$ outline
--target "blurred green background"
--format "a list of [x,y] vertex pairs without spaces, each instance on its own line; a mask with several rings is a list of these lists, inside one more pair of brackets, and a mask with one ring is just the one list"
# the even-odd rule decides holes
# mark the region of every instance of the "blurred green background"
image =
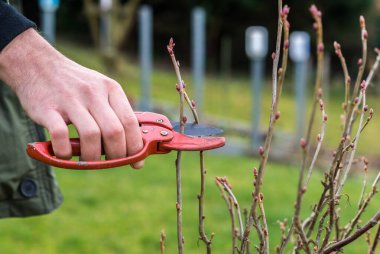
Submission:
[[[167,253],[176,253],[176,210],[174,153],[167,155],[149,157],[143,170],[136,171],[126,167],[101,171],[81,172],[56,169],[56,173],[66,200],[61,208],[50,215],[25,219],[9,219],[0,221],[0,243],[1,253],[12,254],[27,253],[34,254],[75,253],[159,253],[160,231],[165,228]],[[180,60],[184,79],[188,86],[188,92],[192,94],[190,67],[190,12],[192,7],[199,5],[205,7],[208,13],[208,41],[205,114],[213,118],[232,123],[249,124],[251,99],[248,73],[249,63],[244,51],[244,30],[251,25],[266,25],[269,30],[272,50],[274,45],[276,18],[275,12],[276,1],[225,0],[221,1],[177,1],[149,0],[140,2],[152,5],[154,9],[154,43],[155,67],[152,79],[154,105],[167,105],[176,109],[178,102],[178,95],[175,89],[176,78],[165,49],[169,37],[174,36],[177,43],[176,56]],[[344,94],[342,76],[339,65],[333,54],[332,44],[335,39],[341,42],[353,78],[356,74],[356,63],[361,51],[358,18],[362,14],[366,16],[370,35],[369,48],[380,45],[377,1],[366,0],[344,1],[327,1],[315,1],[324,14],[326,52],[331,55],[331,78],[325,104],[329,119],[322,156],[325,161],[329,159],[339,139],[341,106]],[[121,84],[132,102],[137,102],[140,95],[139,80],[140,74],[137,56],[137,33],[135,24],[119,50],[118,68],[110,69],[91,36],[82,1],[67,0],[62,2],[58,12],[57,47],[64,54],[83,65],[109,75]],[[214,183],[215,176],[227,176],[243,209],[250,206],[253,179],[252,168],[259,165],[257,159],[251,156],[207,153],[206,160],[207,177],[206,181],[205,222],[207,235],[214,231],[213,253],[230,253],[230,223],[227,209]],[[271,251],[280,243],[280,231],[277,221],[286,219],[290,220],[292,216],[299,170],[299,151],[295,150],[294,157],[281,161],[272,162],[268,165],[264,180],[264,199],[268,221]],[[185,153],[183,165],[183,208],[185,247],[186,253],[206,253],[203,243],[198,241],[197,223],[198,215],[197,198],[200,180],[197,153]],[[367,155],[370,162],[370,183],[379,169],[379,123],[377,115],[361,136],[357,156]],[[279,131],[276,137],[293,134],[295,122],[292,68],[290,64],[280,105],[281,117],[277,127]],[[362,186],[363,173],[360,167],[356,166],[343,191],[341,202],[341,224],[345,224],[355,213]],[[283,1],[291,7],[290,21],[292,30],[305,30],[312,33],[312,22],[307,10],[312,1]],[[319,163],[306,195],[302,213],[306,216],[319,195],[323,173],[328,167],[328,163]],[[220,57],[221,41],[226,35],[232,39],[232,60],[229,72],[224,74]],[[262,128],[265,129],[268,121],[271,100],[270,79],[268,74],[263,96]],[[369,88],[368,105],[377,111],[380,107],[378,96],[378,77]],[[25,12],[38,23],[39,17],[37,1],[24,1]],[[363,237],[354,244],[345,249],[345,253],[367,253],[365,238]],[[380,198],[375,197],[362,219],[367,219],[380,208]],[[310,74],[309,92],[311,96],[314,72]],[[373,63],[375,56],[371,50],[369,54],[369,66]],[[251,241],[257,241],[254,233]],[[320,127],[316,124],[315,135]]]

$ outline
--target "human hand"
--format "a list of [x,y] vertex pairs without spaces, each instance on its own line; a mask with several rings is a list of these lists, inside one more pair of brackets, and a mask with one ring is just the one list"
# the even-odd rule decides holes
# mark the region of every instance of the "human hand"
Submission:
[[[48,129],[50,134],[54,153],[58,158],[69,159],[72,155],[67,124],[73,124],[77,130],[81,141],[81,161],[100,160],[102,142],[108,159],[120,158],[135,154],[142,149],[143,144],[138,121],[123,90],[117,82],[95,71],[86,68],[65,57],[57,51],[48,43],[33,29],[28,29],[11,41],[0,53],[0,79],[9,85],[16,93],[23,107],[32,120]],[[133,164],[134,169],[143,167],[143,161]]]

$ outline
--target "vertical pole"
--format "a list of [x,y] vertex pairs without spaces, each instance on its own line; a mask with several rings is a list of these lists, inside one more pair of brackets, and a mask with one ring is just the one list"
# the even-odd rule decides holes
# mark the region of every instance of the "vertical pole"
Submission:
[[106,52],[111,46],[110,43],[110,26],[109,11],[101,11],[100,20],[100,47],[102,52]]
[[99,35],[100,49],[103,54],[107,54],[107,52],[112,51],[111,26],[111,12],[113,5],[113,1],[111,0],[101,0],[99,1],[100,13],[100,31]]
[[310,55],[310,37],[308,33],[300,31],[293,31],[290,36],[290,43],[289,54],[290,58],[295,64],[295,95],[296,99],[295,112],[296,130],[295,137],[297,141],[303,137],[305,129],[305,122],[306,98],[308,67],[309,66],[308,62]]
[[141,83],[141,87],[140,108],[142,111],[146,111],[150,110],[151,106],[151,83],[152,61],[152,43],[153,45],[152,36],[152,7],[144,5],[140,8],[139,13],[139,55],[141,67],[140,75]]
[[49,43],[53,44],[55,43],[55,39],[56,17],[55,17],[57,9],[58,9],[60,1],[58,0],[39,0],[39,6],[41,10],[41,27],[42,33],[45,38]]
[[295,64],[295,85],[296,107],[296,140],[298,140],[303,137],[303,136],[305,132],[306,101],[305,101],[307,90],[307,84],[308,66],[307,62],[298,62],[296,63]]
[[55,20],[56,22],[55,15],[55,11],[42,11],[41,15],[42,21],[41,27],[42,33],[44,37],[50,44],[54,44],[55,42]]
[[197,103],[197,110],[201,113],[203,106],[203,97],[205,65],[205,49],[206,13],[204,9],[200,7],[196,7],[192,13],[192,66],[194,87],[195,89],[194,96]]
[[252,133],[251,140],[253,149],[257,149],[261,143],[260,130],[261,107],[262,87],[264,67],[264,63],[262,59],[257,59],[255,60],[251,60],[251,69],[250,73],[251,77],[252,105],[251,117],[252,123]]

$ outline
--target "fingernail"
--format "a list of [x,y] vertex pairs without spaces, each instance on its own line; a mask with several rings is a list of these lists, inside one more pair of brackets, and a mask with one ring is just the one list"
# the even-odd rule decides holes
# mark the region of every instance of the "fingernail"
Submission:
[[144,167],[144,161],[140,161],[138,162],[133,164],[130,166],[134,169],[140,169]]

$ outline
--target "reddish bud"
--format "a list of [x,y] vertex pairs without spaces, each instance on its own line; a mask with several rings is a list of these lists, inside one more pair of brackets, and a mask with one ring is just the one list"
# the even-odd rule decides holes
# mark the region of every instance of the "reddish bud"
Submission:
[[361,65],[362,67],[363,61],[361,57],[360,60],[359,58],[357,64],[360,68]]
[[316,30],[318,30],[319,26],[317,22],[314,22],[313,24],[313,28]]
[[322,99],[320,99],[319,102],[320,110],[323,111],[324,109],[324,103]]
[[332,155],[334,158],[336,155],[336,151],[334,151]]
[[363,30],[364,29],[366,25],[364,16],[360,16],[359,20],[360,26]]
[[283,10],[282,10],[284,14],[288,15],[290,11],[290,9],[288,5],[284,5]]
[[305,139],[303,138],[301,138],[300,141],[300,145],[302,149],[305,149],[307,145],[307,143]]
[[191,104],[194,109],[196,106],[196,102],[193,100],[191,100]]
[[302,187],[301,192],[303,195],[306,191],[306,187]]
[[260,193],[259,196],[260,201],[263,201],[263,193]]
[[368,31],[367,30],[363,30],[362,35],[363,40],[367,40],[368,38]]
[[271,56],[273,61],[274,59],[275,61],[276,55],[276,53],[274,51]]
[[341,46],[338,42],[334,41],[334,46],[335,50],[341,50]]
[[177,201],[176,205],[176,209],[179,210],[180,210],[180,205]]
[[318,44],[318,52],[320,53],[324,51],[324,47],[325,48],[323,43],[322,42]]
[[182,118],[184,125],[186,123],[188,119],[187,118],[186,116],[183,116],[183,120]]
[[340,141],[341,144],[343,144],[346,140],[345,136],[344,138],[343,136]]
[[368,110],[368,105],[365,105],[363,108],[364,112],[367,112]]
[[357,96],[354,100],[354,104],[357,104],[359,102],[359,98]]
[[284,26],[288,29],[290,29],[290,24],[287,19],[286,21],[285,19]]
[[284,43],[284,49],[288,49],[289,47],[289,40],[285,40]]
[[264,154],[264,148],[261,146],[260,145],[258,152],[260,156],[263,156]]
[[360,87],[361,87],[362,90],[365,90],[367,86],[366,82],[367,81],[363,80]]
[[323,94],[323,92],[322,88],[319,88],[317,92],[317,96],[319,99],[322,98]]
[[267,229],[265,229],[263,230],[264,236],[268,236],[268,233]]
[[258,175],[258,172],[256,167],[253,168],[253,172],[255,179]]
[[363,161],[365,165],[368,165],[369,163],[367,158],[364,158]]
[[323,121],[326,123],[328,119],[328,115],[326,114],[324,114]]
[[337,42],[335,40],[334,44],[335,52],[338,57],[342,57],[341,49],[341,45]]
[[173,38],[170,38],[169,42],[167,46],[167,49],[170,55],[173,55],[174,53],[173,49],[174,49],[175,44],[173,40]]
[[280,111],[277,111],[275,115],[275,120],[278,120],[279,119],[281,114]]
[[370,108],[369,113],[371,117],[374,115],[374,111],[373,108]]
[[319,11],[317,7],[313,4],[309,9],[309,10],[314,17],[321,17],[322,15],[321,11]]
[[180,92],[180,88],[179,84],[176,84],[176,89],[179,93]]

